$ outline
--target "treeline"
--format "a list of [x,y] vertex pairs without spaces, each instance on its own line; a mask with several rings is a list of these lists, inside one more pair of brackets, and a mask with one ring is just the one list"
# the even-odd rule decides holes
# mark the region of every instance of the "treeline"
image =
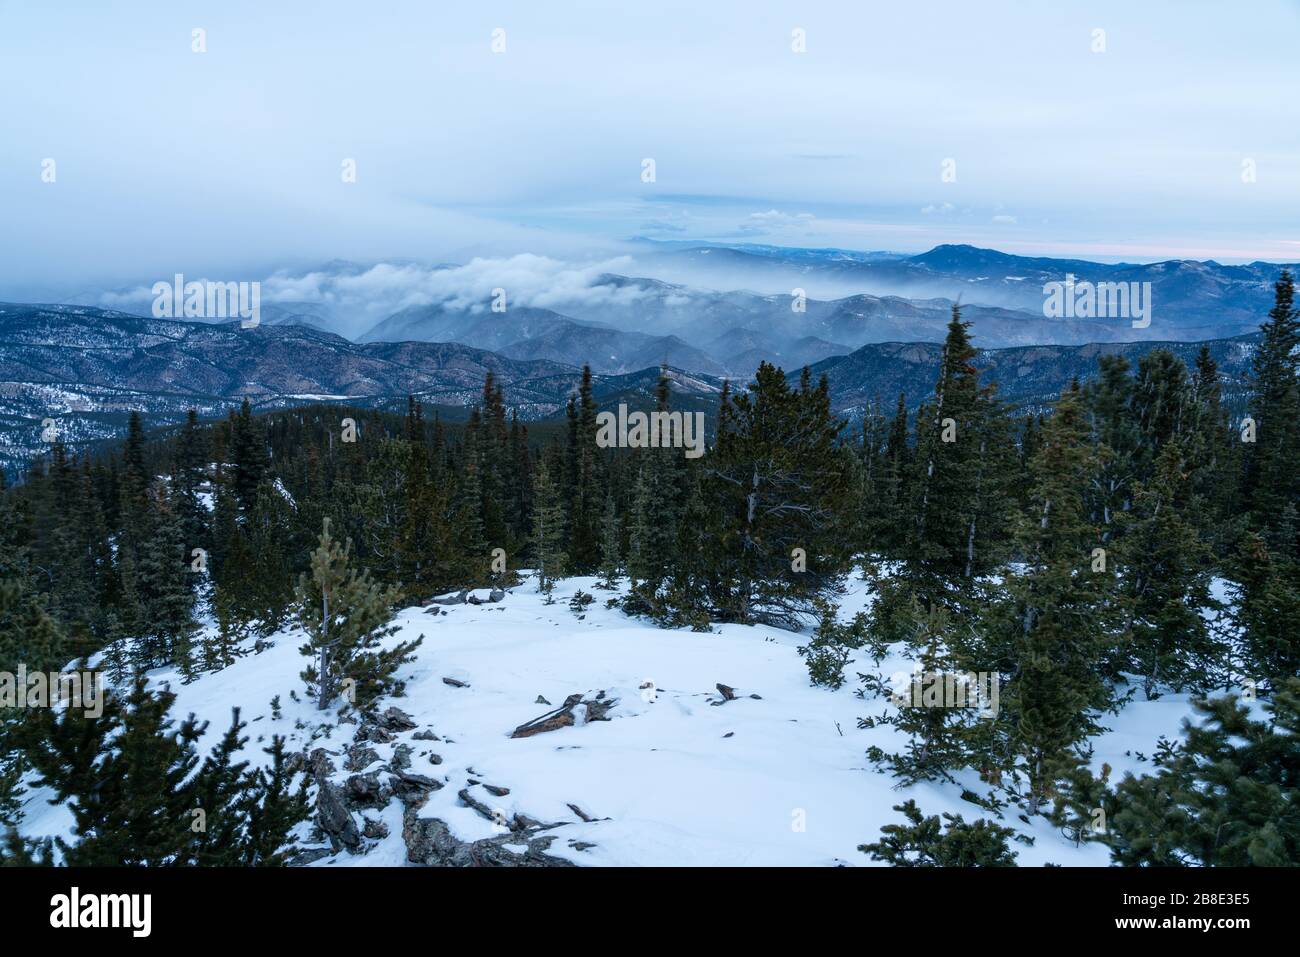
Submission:
[[[1284,272],[1256,355],[1249,417],[1229,422],[1216,365],[1204,349],[1191,369],[1169,351],[1152,350],[1133,369],[1124,358],[1103,357],[1095,380],[1066,387],[1049,415],[1016,418],[979,373],[968,325],[954,308],[933,396],[911,417],[900,395],[892,414],[877,400],[854,430],[832,414],[828,385],[763,364],[744,390],[723,390],[713,445],[697,460],[674,448],[600,449],[590,372],[586,372],[558,436],[539,442],[509,409],[502,387],[489,376],[467,424],[447,427],[412,398],[405,415],[317,406],[253,417],[248,405],[216,425],[190,420],[164,438],[147,442],[137,415],[119,452],[73,462],[59,443],[0,499],[0,668],[55,666],[99,650],[115,678],[170,664],[187,679],[228,665],[303,610],[317,539],[319,555],[350,541],[347,563],[367,570],[384,605],[422,601],[444,591],[517,583],[519,569],[532,569],[544,591],[559,575],[598,575],[606,588],[625,576],[624,610],[669,625],[704,629],[718,621],[815,627],[804,649],[814,681],[838,686],[850,656],[907,641],[930,671],[995,673],[1005,691],[997,720],[969,722],[963,714],[894,715],[914,745],[906,754],[874,756],[908,780],[977,767],[994,789],[1037,813],[1061,798],[1086,761],[1088,740],[1138,683],[1147,694],[1248,686],[1267,697],[1300,671],[1300,555],[1297,358],[1300,336],[1292,278]],[[846,575],[860,564],[877,581],[879,597],[870,614],[838,623],[834,604]],[[1227,581],[1234,615],[1213,622],[1215,577]],[[662,373],[654,401],[659,412],[671,410],[671,381]],[[18,621],[38,614],[50,623],[38,643]],[[864,675],[864,694],[879,690],[879,676]],[[206,612],[217,627],[197,627]]]

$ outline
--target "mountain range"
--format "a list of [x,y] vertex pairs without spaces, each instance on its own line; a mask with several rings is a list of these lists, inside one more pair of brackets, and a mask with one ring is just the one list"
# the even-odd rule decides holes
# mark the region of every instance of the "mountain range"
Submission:
[[[281,279],[261,305],[263,326],[301,325],[342,334],[361,343],[453,342],[518,360],[543,360],[577,367],[587,362],[598,373],[621,374],[661,364],[711,376],[747,376],[762,357],[791,368],[851,353],[865,345],[890,342],[942,342],[953,304],[960,302],[982,348],[1152,341],[1197,342],[1253,332],[1271,305],[1272,285],[1283,266],[1260,262],[1228,267],[1212,261],[1174,260],[1149,264],[1106,264],[1074,259],[1027,257],[964,245],[941,245],[919,255],[737,244],[642,242],[625,267],[642,275],[607,272],[585,277],[581,286],[556,280],[554,288],[533,288],[496,313],[481,286],[494,285],[492,260],[477,260],[469,266],[334,261],[307,270],[303,277]],[[1136,329],[1129,318],[1050,318],[1044,314],[1044,285],[1072,276],[1079,282],[1150,283],[1151,323]],[[359,287],[406,291],[345,301],[336,289]],[[148,315],[149,300],[115,297],[132,314]],[[383,302],[420,301],[384,312]]]
[[[151,319],[85,306],[0,304],[0,467],[13,468],[43,451],[49,424],[74,448],[120,436],[131,411],[141,412],[152,427],[179,422],[192,407],[203,417],[220,416],[246,398],[259,410],[322,402],[400,410],[410,394],[453,420],[477,400],[488,372],[503,385],[508,402],[527,421],[559,416],[581,379],[580,367],[507,344],[501,353],[451,342],[355,342],[309,326],[264,324],[244,330],[237,321],[220,324]],[[900,392],[913,409],[931,392],[942,346],[931,342],[874,343],[816,360],[826,341],[796,341],[784,348],[800,361],[787,363],[758,336],[729,331],[719,338],[747,362],[742,374],[725,374],[743,384],[764,358],[792,371],[809,364],[814,377],[827,376],[835,411],[853,421],[877,400],[889,411]],[[998,383],[1001,397],[1014,406],[1041,409],[1072,379],[1094,376],[1099,355],[1121,353],[1133,361],[1157,346],[1170,348],[1190,363],[1202,342],[1105,343],[1041,345],[982,350],[976,362]],[[649,405],[662,361],[654,351],[629,354],[626,371],[595,373],[595,396],[602,407]],[[668,363],[676,406],[711,413],[723,388],[724,374]],[[1221,367],[1228,401],[1234,404],[1244,389],[1258,333],[1204,342]],[[527,319],[535,331],[590,327],[536,309]],[[592,337],[605,332],[590,326]]]

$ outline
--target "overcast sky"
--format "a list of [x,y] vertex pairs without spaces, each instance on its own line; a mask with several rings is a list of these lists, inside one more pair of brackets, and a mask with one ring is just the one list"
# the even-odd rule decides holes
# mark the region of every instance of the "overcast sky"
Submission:
[[[615,254],[630,236],[916,251],[944,242],[965,242],[1023,253],[1148,261],[1170,257],[1300,260],[1300,4],[1291,0],[1234,4],[1196,0],[1103,3],[654,1],[642,3],[244,2],[0,2],[0,294],[190,273],[235,274],[344,258],[465,262],[473,256],[536,253],[565,259]],[[791,50],[794,29],[805,31],[806,53]],[[343,182],[343,161],[356,161],[356,183]],[[205,30],[206,53],[193,52],[195,28]],[[655,182],[642,182],[646,158],[655,160]],[[492,51],[496,28],[504,30],[505,52]],[[51,158],[56,180],[41,180]],[[956,181],[941,178],[950,158]]]

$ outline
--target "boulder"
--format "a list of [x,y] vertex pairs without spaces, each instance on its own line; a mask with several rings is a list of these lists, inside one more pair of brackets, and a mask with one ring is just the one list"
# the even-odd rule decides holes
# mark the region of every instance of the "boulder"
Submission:
[[317,822],[321,830],[328,838],[335,852],[344,849],[355,851],[361,844],[361,838],[354,819],[346,804],[344,792],[340,787],[328,781],[323,781],[319,785],[317,799]]
[[378,770],[365,774],[354,774],[347,778],[343,789],[346,802],[350,808],[376,808],[384,806],[393,793],[381,783]]

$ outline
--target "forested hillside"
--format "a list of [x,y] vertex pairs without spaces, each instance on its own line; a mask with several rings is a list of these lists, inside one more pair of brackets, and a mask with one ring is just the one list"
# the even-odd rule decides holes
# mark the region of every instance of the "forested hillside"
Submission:
[[[1300,323],[1291,276],[1284,271],[1251,357],[1244,415],[1229,415],[1222,373],[1208,348],[1186,361],[1170,350],[1101,355],[1095,379],[1065,384],[1045,415],[1011,415],[955,307],[932,391],[918,411],[873,407],[852,429],[834,414],[830,380],[760,365],[752,381],[725,387],[705,455],[691,460],[678,448],[600,448],[591,373],[587,371],[557,426],[523,423],[491,371],[467,423],[444,423],[411,398],[405,415],[318,405],[254,416],[248,405],[217,424],[188,423],[152,437],[137,414],[120,449],[74,460],[59,441],[0,500],[0,671],[57,669],[93,657],[118,689],[97,719],[68,708],[0,718],[0,822],[17,825],[23,789],[46,786],[77,810],[74,836],[55,845],[9,833],[12,863],[55,856],[68,863],[278,863],[311,798],[292,783],[307,762],[275,739],[270,767],[240,763],[241,719],[202,764],[191,725],[171,723],[169,693],[151,690],[142,676],[167,667],[190,683],[261,651],[263,640],[293,624],[303,645],[301,693],[324,710],[367,716],[401,688],[416,643],[387,641],[394,611],[468,588],[505,589],[532,575],[545,595],[565,576],[594,576],[617,592],[619,612],[672,629],[761,624],[802,631],[809,679],[819,687],[861,683],[863,723],[893,723],[908,746],[866,754],[872,769],[912,784],[975,769],[987,789],[976,802],[987,813],[1045,817],[1125,864],[1279,864],[1300,861],[1300,806],[1296,802],[1300,594]],[[1180,743],[1165,742],[1149,774],[1115,781],[1089,768],[1090,741],[1130,699],[1170,693],[1205,695],[1207,720]],[[872,718],[891,697],[878,663],[901,648],[928,675],[989,675],[1001,688],[993,717],[958,708],[901,707]],[[864,849],[896,865],[939,853],[933,824],[903,804],[907,821]],[[1009,863],[1006,832],[949,820],[949,834],[972,855],[939,863]],[[870,609],[851,617],[837,613],[846,578],[861,568],[876,595]],[[114,761],[114,788],[102,789],[87,768]],[[660,377],[658,410],[675,408],[670,380]],[[209,828],[190,830],[186,810],[203,808]],[[1094,809],[1114,809],[1099,829]]]

